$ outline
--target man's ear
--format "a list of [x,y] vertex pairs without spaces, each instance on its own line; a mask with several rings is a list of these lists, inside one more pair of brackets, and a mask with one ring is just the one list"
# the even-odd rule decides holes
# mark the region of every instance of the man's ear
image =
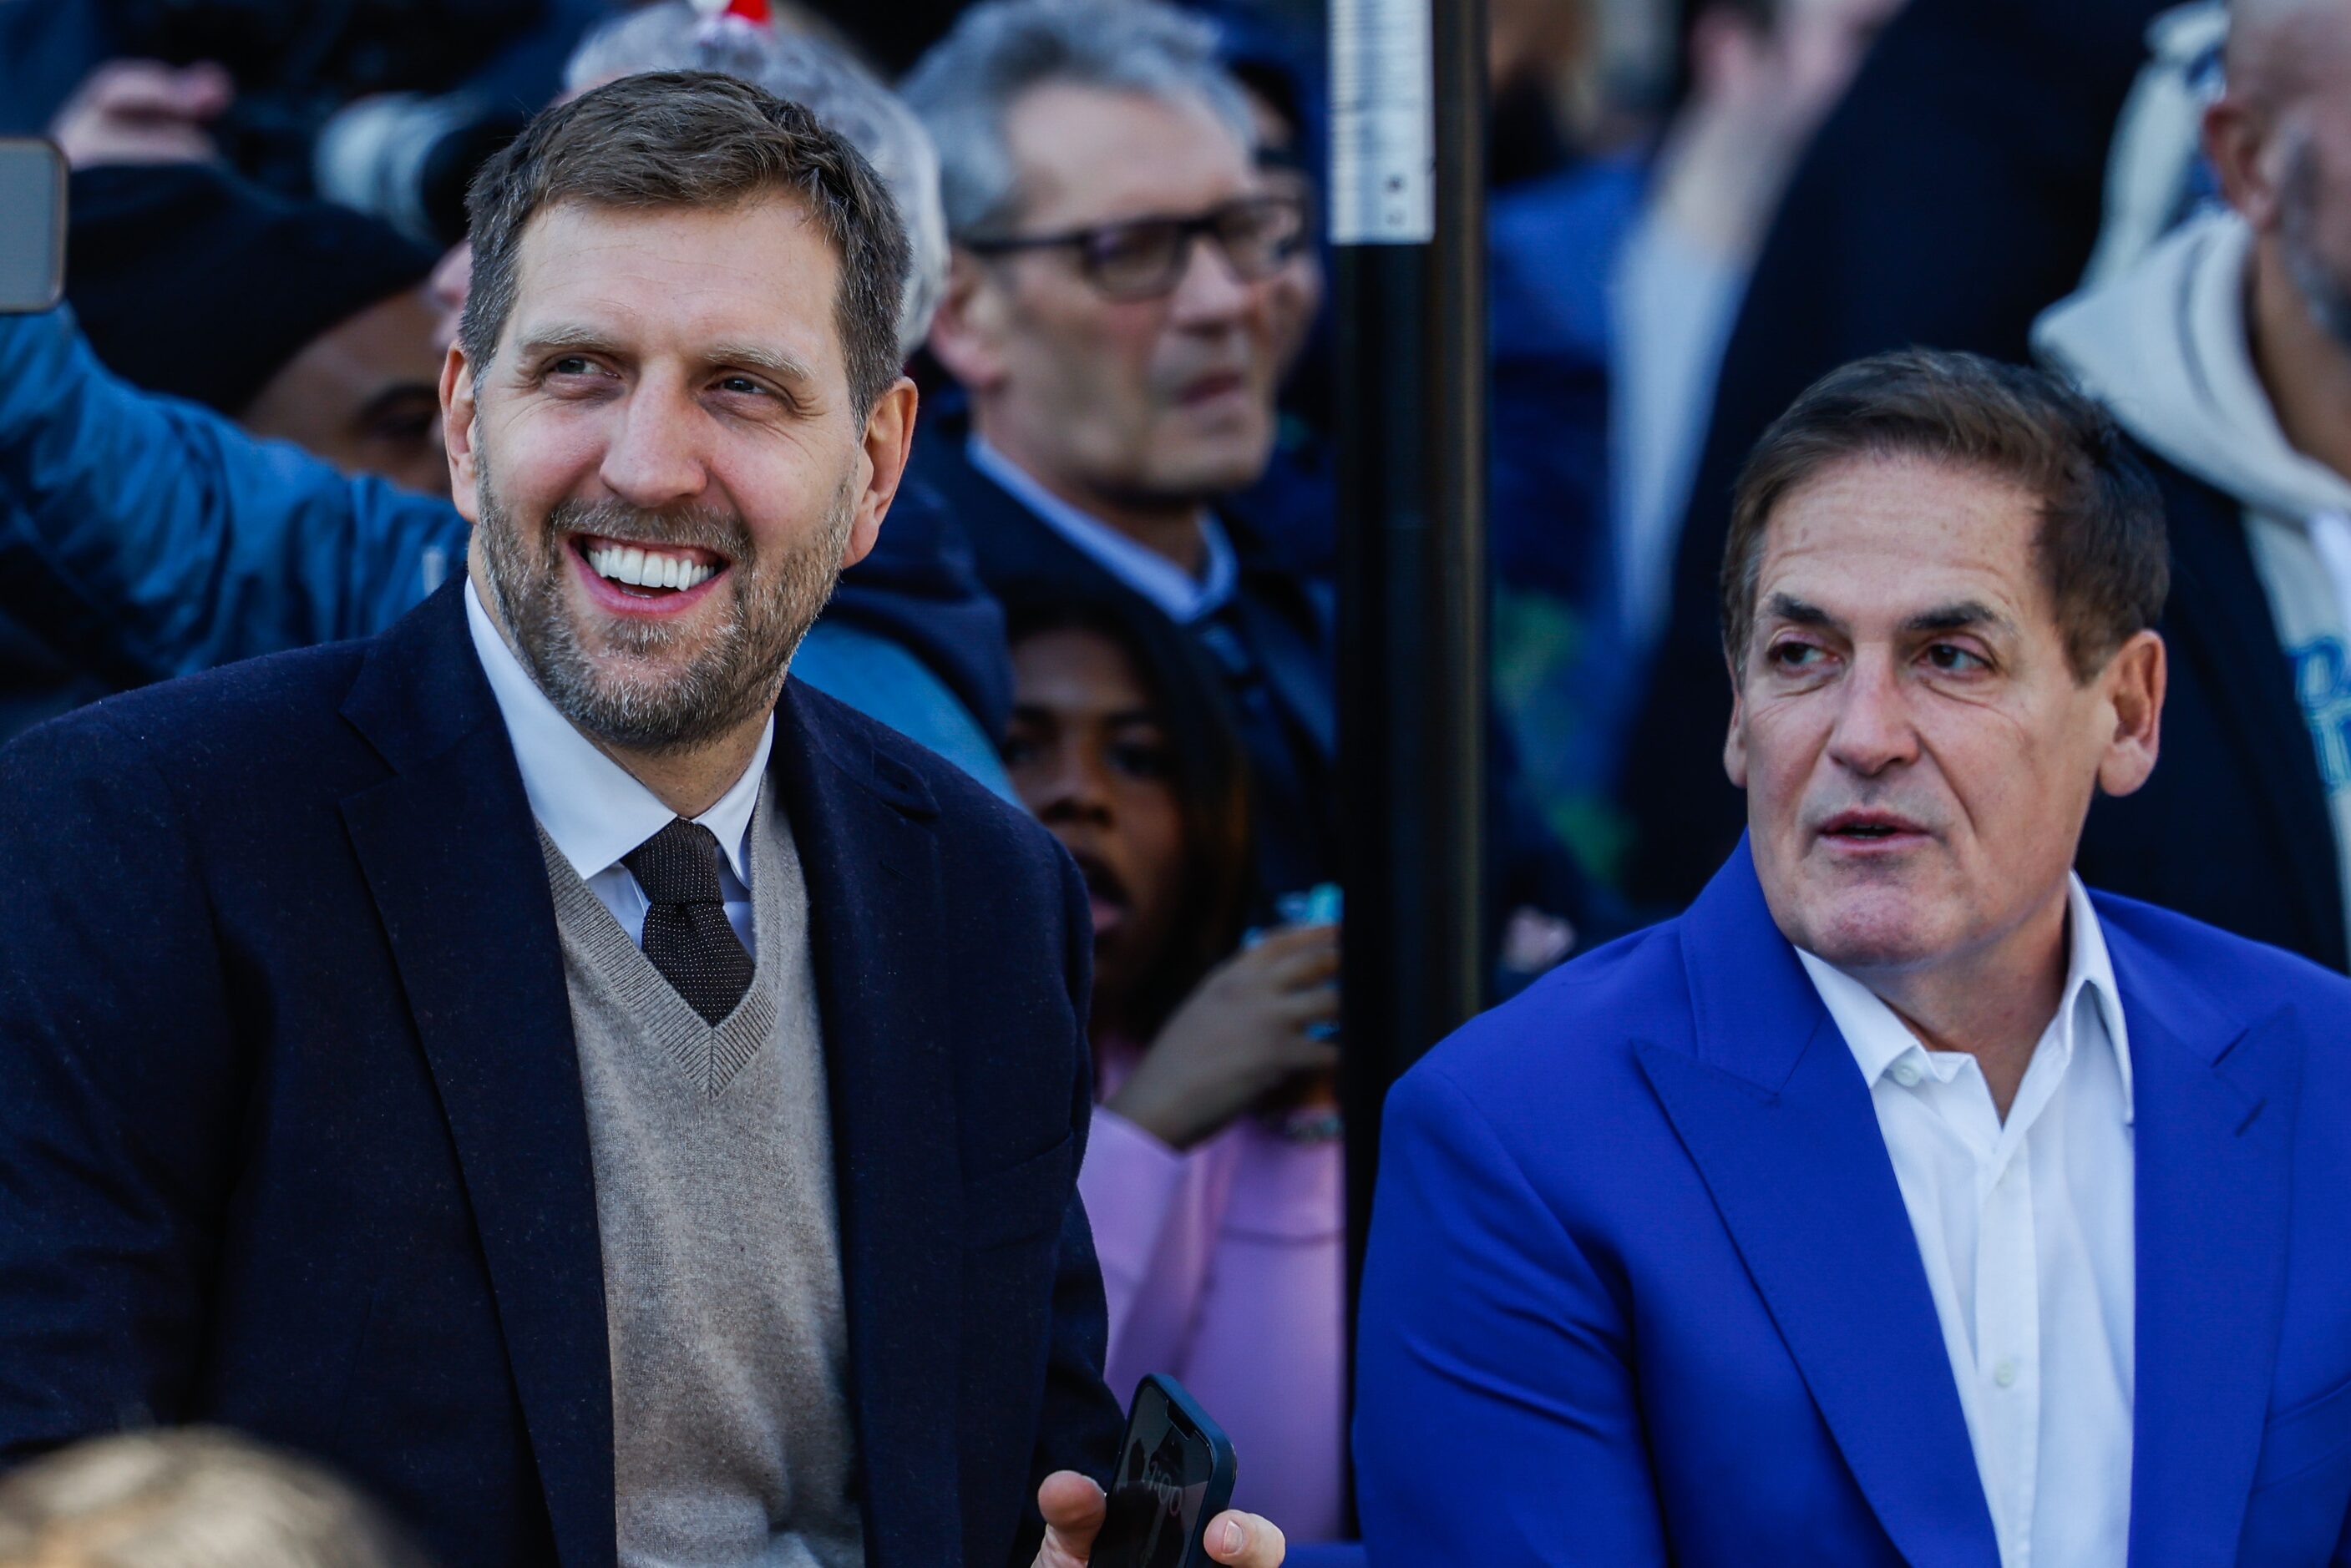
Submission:
[[926,344],[934,357],[968,392],[978,393],[993,389],[1004,375],[1002,346],[1005,339],[1008,302],[999,281],[985,263],[967,251],[958,248],[952,253],[946,290],[931,327]]
[[910,453],[917,418],[918,393],[913,380],[902,376],[878,398],[867,420],[862,440],[863,486],[857,498],[852,528],[841,566],[843,570],[863,559],[874,547],[885,515],[900,486]]
[[2278,209],[2277,188],[2282,172],[2275,152],[2275,126],[2271,117],[2239,97],[2225,94],[2206,108],[2201,126],[2203,149],[2218,177],[2224,198],[2257,234],[2267,232],[2275,223]]
[[1743,724],[1743,691],[1739,662],[1727,648],[1725,657],[1733,691],[1734,702],[1729,723],[1723,759],[1727,775],[1733,786],[1743,791],[1747,786],[1747,760]]
[[2160,637],[2152,630],[2141,630],[2122,646],[2098,678],[2104,688],[2105,704],[2113,713],[2113,728],[2100,761],[2097,782],[2102,793],[2116,796],[2128,795],[2142,786],[2154,771],[2159,753],[2161,713],[2168,680],[2167,649]]
[[444,449],[450,472],[453,503],[469,523],[479,524],[477,489],[479,472],[475,441],[476,409],[473,370],[461,346],[453,344],[445,358],[439,385]]

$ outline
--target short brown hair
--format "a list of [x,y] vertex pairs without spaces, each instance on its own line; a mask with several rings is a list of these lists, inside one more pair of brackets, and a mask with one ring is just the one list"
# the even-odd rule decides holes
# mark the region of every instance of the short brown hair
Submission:
[[1751,634],[1765,535],[1771,514],[1789,493],[1838,462],[1856,458],[1917,457],[1969,467],[2017,483],[2041,498],[2042,516],[2034,548],[2076,680],[2089,680],[2129,637],[2156,624],[2168,591],[2168,545],[2160,494],[2101,408],[2046,373],[1966,353],[1914,348],[1860,359],[1833,371],[1807,389],[1763,434],[1738,478],[1719,582],[1722,638],[1735,667],[1742,666]]
[[900,373],[896,324],[909,248],[894,203],[868,162],[847,140],[822,127],[808,110],[735,78],[707,72],[671,71],[626,76],[541,113],[476,175],[468,194],[473,278],[459,335],[467,358],[478,370],[488,364],[515,304],[519,239],[533,215],[567,201],[622,209],[725,209],[778,192],[799,198],[832,242],[841,264],[836,306],[851,396],[862,417]]

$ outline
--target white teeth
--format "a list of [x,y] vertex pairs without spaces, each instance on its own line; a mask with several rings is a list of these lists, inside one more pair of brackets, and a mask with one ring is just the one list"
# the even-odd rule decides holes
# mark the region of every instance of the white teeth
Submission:
[[617,545],[598,546],[588,553],[589,564],[597,574],[608,579],[632,586],[689,590],[716,575],[719,567],[636,547]]

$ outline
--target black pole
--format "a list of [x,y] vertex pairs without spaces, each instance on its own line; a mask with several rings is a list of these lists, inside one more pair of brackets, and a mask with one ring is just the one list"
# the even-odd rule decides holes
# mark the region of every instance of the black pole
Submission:
[[1341,794],[1345,865],[1343,1096],[1347,1127],[1351,1302],[1362,1274],[1384,1095],[1410,1062],[1480,1007],[1489,955],[1483,928],[1485,680],[1485,457],[1484,33],[1482,0],[1330,0],[1332,86],[1332,219],[1336,264]]

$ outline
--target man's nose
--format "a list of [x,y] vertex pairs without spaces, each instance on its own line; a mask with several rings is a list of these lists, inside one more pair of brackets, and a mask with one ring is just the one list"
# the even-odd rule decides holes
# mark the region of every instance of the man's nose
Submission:
[[1042,820],[1081,820],[1106,826],[1111,818],[1112,795],[1105,769],[1097,761],[1086,757],[1079,748],[1071,747],[1061,753],[1045,788],[1048,809],[1039,815]]
[[707,421],[701,409],[682,389],[666,387],[659,379],[649,379],[633,388],[614,411],[616,422],[599,475],[612,495],[642,510],[656,510],[699,497],[708,483],[706,454],[702,444]]
[[1838,689],[1838,706],[1829,741],[1829,754],[1842,766],[1867,777],[1916,759],[1918,741],[1910,708],[1910,694],[1890,657],[1862,653]]

